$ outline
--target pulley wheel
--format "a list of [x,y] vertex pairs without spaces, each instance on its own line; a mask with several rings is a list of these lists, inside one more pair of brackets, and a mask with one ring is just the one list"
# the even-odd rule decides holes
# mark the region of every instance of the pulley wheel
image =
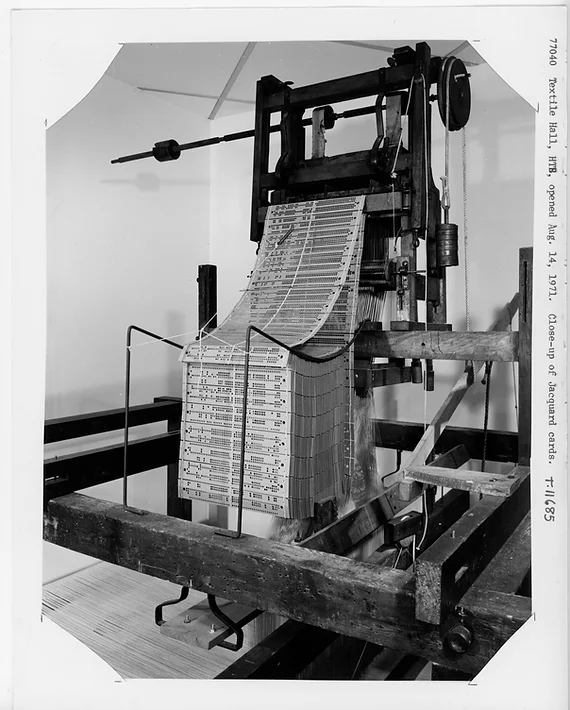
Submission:
[[449,100],[449,131],[456,131],[464,127],[467,123],[470,115],[471,97],[469,77],[466,67],[460,59],[450,56],[443,59],[438,78],[438,105],[442,121],[446,126],[447,120],[447,104]]

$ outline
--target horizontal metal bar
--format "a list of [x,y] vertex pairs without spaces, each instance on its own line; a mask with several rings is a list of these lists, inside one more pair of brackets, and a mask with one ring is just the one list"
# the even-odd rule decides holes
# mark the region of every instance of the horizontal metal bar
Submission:
[[[415,594],[412,574],[398,570],[380,569],[337,556],[246,535],[231,541],[217,534],[215,528],[152,513],[134,515],[119,505],[76,494],[49,501],[44,519],[44,535],[46,540],[121,566],[270,612],[279,614],[326,629],[445,663],[447,659],[438,628],[415,619]],[[505,594],[501,601],[487,604],[484,599],[476,600],[478,612],[469,616],[477,643],[453,664],[462,671],[478,672],[494,654],[529,617],[531,612],[530,600]]]
[[[110,410],[75,415],[47,420],[44,425],[44,443],[51,443],[103,433],[121,430],[124,426],[124,407]],[[178,401],[174,400],[157,401],[147,404],[130,407],[130,426],[139,426],[181,417],[181,400]]]
[[365,332],[360,335],[355,344],[355,358],[379,357],[417,358],[435,360],[457,360],[507,362],[518,361],[518,333],[506,331],[500,332],[417,331],[416,331],[379,331],[375,333]]

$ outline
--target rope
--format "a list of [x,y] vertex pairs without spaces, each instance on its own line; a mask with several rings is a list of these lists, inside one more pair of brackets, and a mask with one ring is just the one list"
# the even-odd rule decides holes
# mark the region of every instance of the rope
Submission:
[[467,175],[466,142],[466,131],[464,126],[462,129],[462,180],[463,202],[463,227],[464,249],[464,269],[465,291],[465,306],[466,328],[468,333],[470,330],[469,295],[468,272],[468,237],[467,214]]

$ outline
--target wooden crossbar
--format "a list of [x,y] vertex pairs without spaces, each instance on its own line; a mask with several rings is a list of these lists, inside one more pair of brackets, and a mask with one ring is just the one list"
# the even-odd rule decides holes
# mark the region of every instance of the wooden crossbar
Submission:
[[518,360],[518,332],[492,330],[484,332],[426,331],[381,331],[374,333],[361,333],[355,344],[355,357],[379,357],[412,358],[439,360],[464,360],[509,362]]
[[[135,515],[118,505],[76,493],[48,502],[44,531],[46,540],[101,559],[246,605],[282,615],[326,629],[447,664],[438,628],[416,619],[414,580],[409,572],[390,569],[379,569],[337,556],[246,535],[230,542],[210,527],[153,513]],[[471,616],[478,643],[456,661],[457,668],[473,673],[478,672],[531,614],[530,600],[506,594],[501,604],[487,605],[483,596],[473,601],[478,611]]]
[[406,467],[404,471],[404,480],[411,480],[435,486],[439,486],[499,497],[508,497],[518,488],[524,476],[528,474],[528,467],[522,467],[517,465],[507,474],[498,474],[467,470],[458,471],[454,469],[425,466]]

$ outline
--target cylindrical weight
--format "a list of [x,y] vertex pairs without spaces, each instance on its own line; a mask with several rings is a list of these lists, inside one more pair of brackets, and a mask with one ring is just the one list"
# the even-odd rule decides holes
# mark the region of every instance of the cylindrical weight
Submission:
[[445,267],[456,266],[459,264],[458,245],[458,228],[456,224],[441,223],[436,230],[436,258],[438,267]]
[[412,383],[422,383],[422,369],[421,360],[417,359],[412,359],[411,364],[411,377]]
[[157,161],[164,162],[178,159],[181,153],[180,146],[176,140],[169,140],[156,143],[152,151],[153,155]]

